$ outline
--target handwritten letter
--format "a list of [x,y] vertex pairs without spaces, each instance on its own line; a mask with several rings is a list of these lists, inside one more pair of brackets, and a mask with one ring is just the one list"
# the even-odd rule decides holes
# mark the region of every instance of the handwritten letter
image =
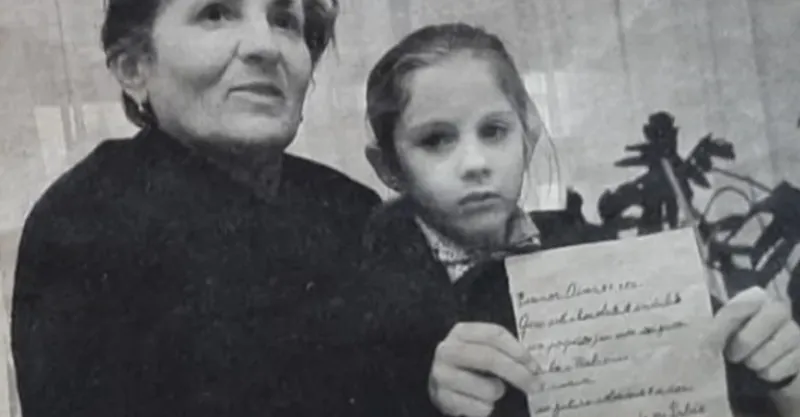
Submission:
[[527,346],[539,365],[539,382],[535,393],[529,397],[531,415],[552,417],[613,416],[649,417],[730,416],[722,352],[712,350],[705,337],[708,333],[712,315],[706,277],[691,229],[682,229],[645,237],[576,246],[508,258],[507,267],[520,340]]

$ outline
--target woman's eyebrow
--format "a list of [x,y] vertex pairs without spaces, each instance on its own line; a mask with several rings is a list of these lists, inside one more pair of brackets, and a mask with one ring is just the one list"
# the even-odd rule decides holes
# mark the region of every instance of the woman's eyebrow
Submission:
[[297,0],[273,0],[269,7],[270,9],[275,10],[282,12],[287,12],[293,15],[297,19],[302,22],[306,21],[305,20],[305,15],[301,6],[301,2]]

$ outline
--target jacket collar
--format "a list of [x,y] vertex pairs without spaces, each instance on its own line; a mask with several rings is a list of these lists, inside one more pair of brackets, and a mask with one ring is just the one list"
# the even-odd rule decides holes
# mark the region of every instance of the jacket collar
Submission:
[[432,254],[434,258],[445,266],[452,281],[455,282],[471,269],[481,263],[489,261],[502,259],[515,254],[529,252],[538,248],[541,244],[539,231],[529,215],[519,208],[512,216],[509,222],[509,232],[508,241],[504,247],[488,251],[478,251],[463,247],[438,231],[419,217],[415,216],[415,221],[424,235]]

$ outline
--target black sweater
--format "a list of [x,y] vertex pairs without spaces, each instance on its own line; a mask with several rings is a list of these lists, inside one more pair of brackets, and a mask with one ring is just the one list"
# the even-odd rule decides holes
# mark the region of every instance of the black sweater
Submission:
[[361,314],[345,302],[355,285],[358,241],[366,217],[379,200],[376,194],[332,169],[292,156],[285,157],[278,199],[265,201],[177,141],[156,130],[145,130],[132,139],[107,141],[50,187],[37,203],[25,224],[18,259],[12,317],[12,344],[24,417],[110,416],[344,416],[369,414],[370,387],[358,378],[364,358],[357,356],[359,326],[354,324]]
[[[515,335],[516,329],[513,307],[509,296],[508,281],[504,262],[496,261],[474,268],[453,284],[444,266],[435,260],[424,236],[420,230],[407,203],[401,200],[387,205],[375,213],[368,224],[365,234],[365,246],[370,254],[364,267],[370,271],[373,296],[384,300],[376,320],[381,321],[382,343],[386,352],[385,367],[391,370],[392,382],[401,401],[396,406],[398,416],[440,416],[428,398],[427,382],[436,346],[458,322],[476,321],[500,324]],[[542,244],[545,249],[604,240],[609,237],[602,229],[585,223],[566,212],[555,211],[534,213],[532,219],[539,230]],[[728,382],[732,406],[735,411],[755,413],[760,416],[772,416],[774,411],[767,397],[765,385],[747,369],[728,364]],[[511,387],[506,395],[497,403],[493,417],[529,417],[525,394]]]

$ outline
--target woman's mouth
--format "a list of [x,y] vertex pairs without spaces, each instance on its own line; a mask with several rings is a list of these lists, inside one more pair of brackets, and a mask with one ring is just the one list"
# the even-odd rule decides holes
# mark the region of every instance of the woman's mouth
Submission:
[[267,82],[255,82],[238,85],[230,90],[232,94],[239,96],[253,102],[269,105],[273,105],[285,101],[285,95],[282,90],[275,84]]

